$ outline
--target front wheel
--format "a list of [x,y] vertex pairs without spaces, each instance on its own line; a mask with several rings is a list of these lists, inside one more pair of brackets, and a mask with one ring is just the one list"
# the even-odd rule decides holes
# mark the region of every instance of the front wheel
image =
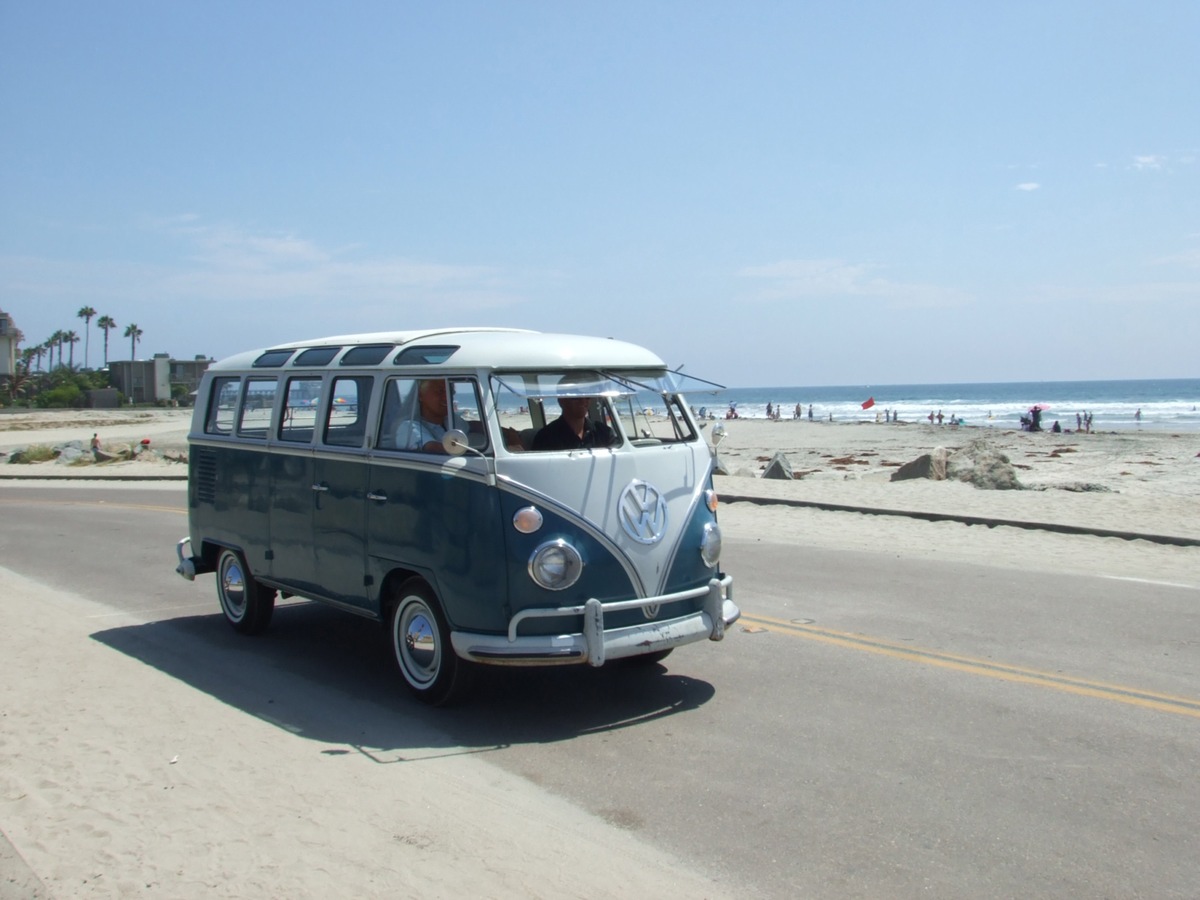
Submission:
[[276,592],[262,585],[251,576],[242,555],[235,550],[223,549],[219,558],[216,573],[216,583],[218,596],[222,610],[227,620],[234,629],[244,634],[258,634],[267,628],[271,620],[274,608]]
[[473,673],[472,665],[455,654],[451,645],[449,629],[432,589],[421,578],[412,578],[405,582],[396,593],[396,601],[392,607],[390,623],[390,641],[396,662],[411,691],[422,701],[435,707],[460,701],[469,692]]

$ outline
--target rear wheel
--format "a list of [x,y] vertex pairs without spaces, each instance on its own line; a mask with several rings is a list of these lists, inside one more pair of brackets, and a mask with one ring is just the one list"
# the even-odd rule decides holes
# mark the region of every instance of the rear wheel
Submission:
[[411,691],[423,702],[436,706],[451,704],[464,698],[470,689],[474,669],[471,663],[458,657],[451,646],[449,629],[433,591],[423,579],[413,577],[400,586],[391,612],[390,627],[390,640],[395,660]]
[[233,628],[244,634],[257,634],[266,629],[271,621],[275,602],[276,592],[253,579],[240,552],[225,548],[219,556],[216,574],[217,593],[224,615]]

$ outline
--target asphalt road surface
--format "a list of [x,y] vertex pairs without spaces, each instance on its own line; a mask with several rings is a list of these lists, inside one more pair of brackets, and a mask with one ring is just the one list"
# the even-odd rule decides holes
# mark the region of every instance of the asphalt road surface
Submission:
[[[724,558],[745,616],[723,643],[681,647],[663,665],[490,671],[473,702],[455,710],[429,710],[407,696],[394,672],[378,625],[306,602],[282,607],[263,638],[239,637],[221,619],[210,574],[190,585],[174,574],[174,541],[187,532],[183,490],[0,487],[0,565],[139,617],[145,625],[96,628],[95,639],[308,740],[370,746],[383,757],[475,753],[694,863],[734,891],[776,897],[1196,897],[1200,886],[1200,590],[1091,576],[1058,577],[984,566],[910,561],[897,554],[825,551],[726,535]],[[207,670],[205,655],[237,653],[241,678],[285,668],[294,697],[278,698],[269,715],[252,698]],[[374,719],[347,727],[334,712],[303,703],[306,687],[317,683],[371,703]]]

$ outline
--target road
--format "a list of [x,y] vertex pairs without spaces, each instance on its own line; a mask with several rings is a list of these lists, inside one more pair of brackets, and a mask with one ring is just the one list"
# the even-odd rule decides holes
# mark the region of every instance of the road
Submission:
[[[723,644],[681,647],[663,666],[494,671],[465,708],[431,711],[406,697],[373,623],[306,603],[282,607],[265,639],[240,638],[221,621],[209,575],[190,585],[174,575],[174,539],[186,533],[183,490],[5,487],[0,487],[0,550],[4,566],[45,584],[94,599],[149,623],[135,628],[98,626],[94,638],[263,719],[266,713],[203,666],[206,650],[237,654],[246,678],[283,669],[294,698],[278,697],[270,718],[303,740],[373,746],[380,755],[470,752],[544,787],[707,871],[732,891],[768,896],[909,897],[1195,897],[1200,866],[1200,590],[1095,577],[1060,577],[985,566],[908,560],[889,554],[821,550],[727,536],[725,554],[745,616]],[[376,721],[348,723],[301,700],[313,684],[371,702]]]

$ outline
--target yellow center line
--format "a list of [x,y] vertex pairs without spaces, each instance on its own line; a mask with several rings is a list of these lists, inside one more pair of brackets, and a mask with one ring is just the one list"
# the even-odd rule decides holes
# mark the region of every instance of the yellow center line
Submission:
[[1200,718],[1200,699],[1164,694],[1131,687],[1088,680],[976,658],[921,648],[863,635],[837,631],[785,620],[743,614],[740,621],[757,625],[771,631],[800,637],[836,646],[992,678],[1046,688],[1083,696],[1125,703],[1158,711]]

